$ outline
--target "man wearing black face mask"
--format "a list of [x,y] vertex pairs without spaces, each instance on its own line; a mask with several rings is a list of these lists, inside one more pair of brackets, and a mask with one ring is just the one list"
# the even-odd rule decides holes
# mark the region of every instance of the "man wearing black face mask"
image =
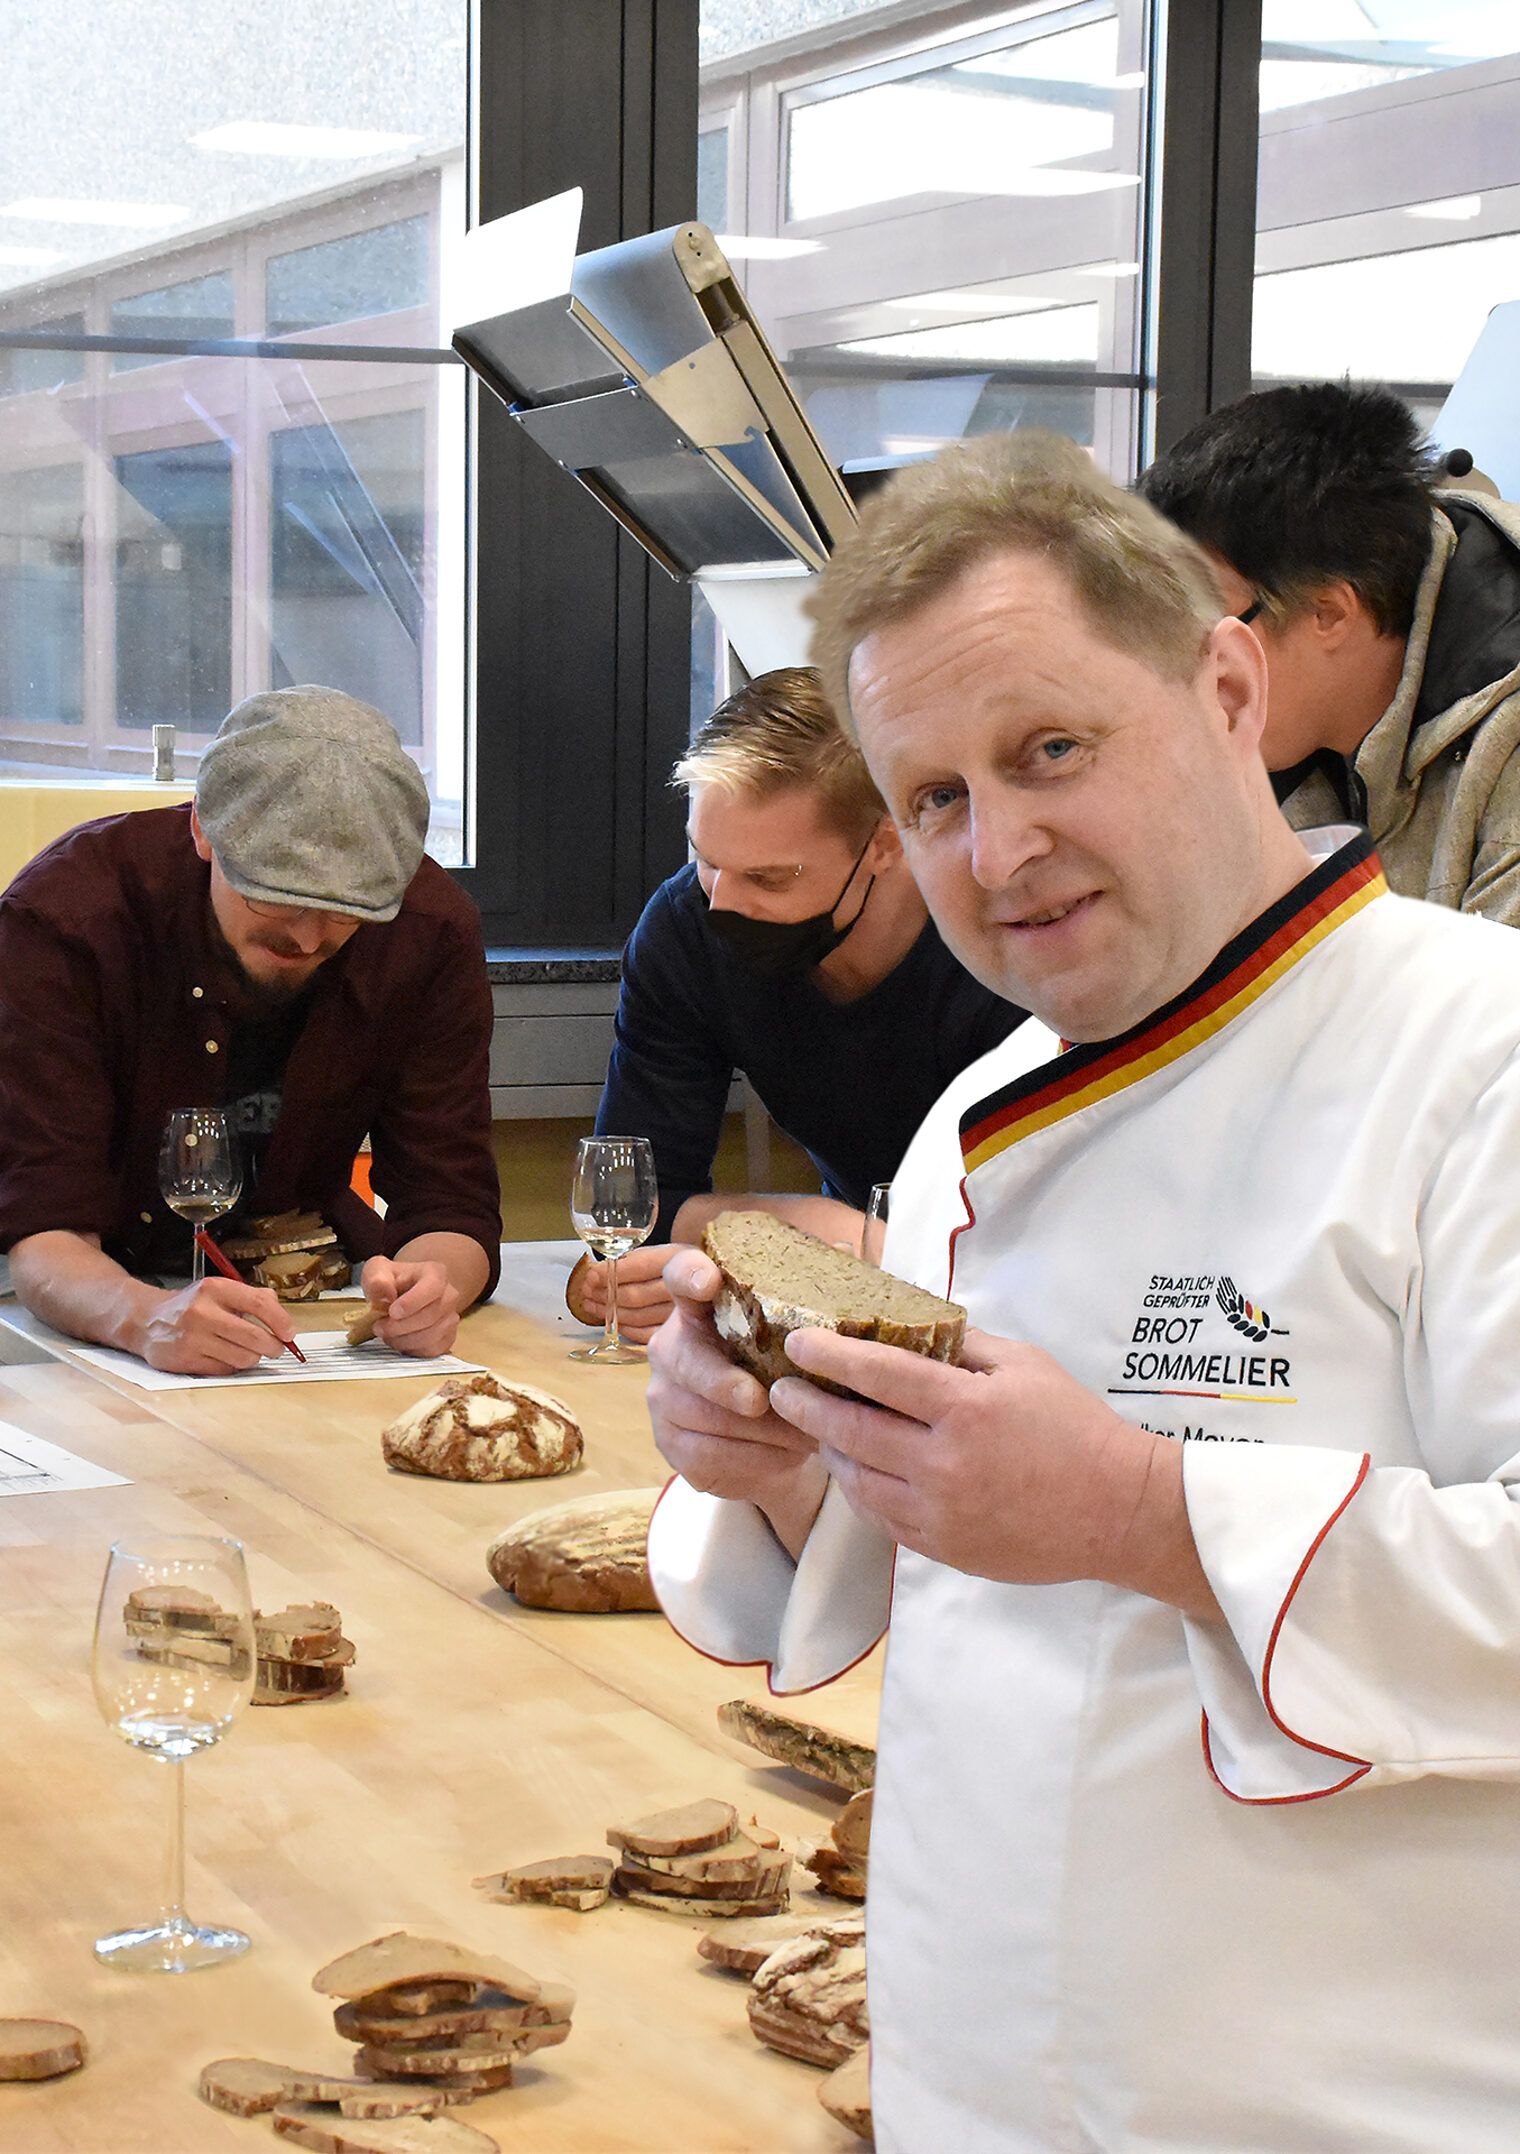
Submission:
[[[1007,1035],[1025,1014],[981,988],[943,946],[907,869],[897,832],[857,752],[839,731],[811,668],[787,668],[759,676],[718,708],[673,774],[690,796],[688,832],[694,859],[651,898],[626,948],[614,1047],[596,1129],[652,1139],[662,1200],[654,1244],[619,1261],[619,1316],[630,1338],[646,1338],[671,1308],[660,1277],[667,1240],[694,1240],[721,1203],[707,1194],[733,1074],[746,1074],[776,1123],[811,1155],[821,1179],[823,1199],[746,1196],[740,1202],[775,1209],[834,1240],[851,1237],[873,1183],[889,1181],[921,1118],[950,1079]],[[585,1295],[594,1312],[602,1289],[597,1267]]]

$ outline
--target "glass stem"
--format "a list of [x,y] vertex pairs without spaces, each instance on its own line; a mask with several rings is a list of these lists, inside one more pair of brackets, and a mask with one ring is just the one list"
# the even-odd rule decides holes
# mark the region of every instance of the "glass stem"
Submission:
[[163,1905],[161,1919],[164,1927],[183,1927],[187,1920],[184,1904],[185,1894],[184,1820],[185,1816],[184,1763],[183,1759],[168,1759],[167,1763],[171,1778],[170,1808]]
[[206,1257],[198,1240],[192,1239],[192,1262],[191,1279],[192,1285],[200,1283],[205,1278]]
[[604,1349],[610,1353],[618,1350],[620,1346],[617,1293],[618,1259],[615,1254],[608,1259],[607,1300],[607,1310],[604,1328]]

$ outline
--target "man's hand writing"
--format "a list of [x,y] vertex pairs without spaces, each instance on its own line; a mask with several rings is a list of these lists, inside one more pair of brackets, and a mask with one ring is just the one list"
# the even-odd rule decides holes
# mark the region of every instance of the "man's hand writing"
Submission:
[[294,1338],[294,1325],[273,1291],[218,1277],[209,1277],[195,1285],[162,1296],[141,1319],[141,1341],[135,1349],[150,1366],[179,1374],[220,1375],[255,1367],[261,1359],[281,1355],[284,1341]]
[[818,1443],[822,1458],[857,1513],[905,1547],[972,1575],[1021,1584],[1099,1578],[1217,1620],[1219,1609],[1196,1555],[1182,1493],[1182,1447],[1123,1420],[1040,1349],[970,1330],[961,1367],[951,1367],[895,1348],[812,1329],[791,1334],[786,1349],[801,1370],[846,1385],[859,1399],[834,1397],[799,1379],[782,1379],[771,1387],[771,1409]]
[[664,1275],[674,1312],[650,1342],[648,1402],[657,1445],[674,1470],[699,1491],[756,1504],[793,1557],[799,1554],[826,1490],[827,1476],[811,1439],[769,1408],[763,1385],[729,1359],[718,1339],[710,1306],[722,1280],[718,1268],[702,1252],[686,1247],[669,1256]]

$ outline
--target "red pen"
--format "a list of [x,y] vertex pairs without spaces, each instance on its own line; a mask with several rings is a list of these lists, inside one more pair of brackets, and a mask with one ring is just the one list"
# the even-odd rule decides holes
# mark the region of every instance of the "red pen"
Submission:
[[[196,1228],[194,1235],[195,1242],[220,1273],[242,1284],[241,1275],[204,1228]],[[307,1357],[293,1341],[280,1341],[282,1347],[305,1365]]]

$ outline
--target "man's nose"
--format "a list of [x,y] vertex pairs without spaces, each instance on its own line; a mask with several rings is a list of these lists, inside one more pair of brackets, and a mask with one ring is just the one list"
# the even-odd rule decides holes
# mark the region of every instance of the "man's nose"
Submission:
[[989,891],[1005,888],[1025,867],[1049,854],[1053,844],[1051,836],[1015,794],[1001,792],[992,797],[972,798],[970,806],[971,846],[971,870],[976,884]]
[[327,931],[327,922],[321,913],[312,912],[302,914],[288,922],[286,931],[305,955],[313,955],[322,947]]

